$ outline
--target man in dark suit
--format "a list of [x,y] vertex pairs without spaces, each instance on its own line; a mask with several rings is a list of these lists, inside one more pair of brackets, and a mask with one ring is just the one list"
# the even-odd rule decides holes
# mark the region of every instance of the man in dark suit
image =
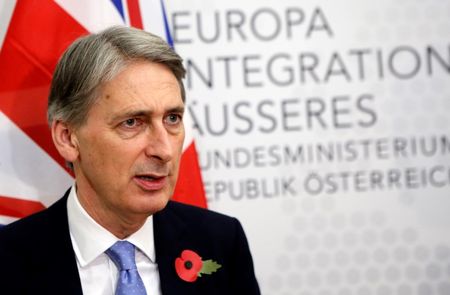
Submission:
[[184,137],[183,119],[185,95],[182,79],[185,74],[181,58],[161,39],[144,31],[122,27],[116,27],[78,39],[68,48],[57,65],[52,82],[48,107],[48,117],[55,146],[73,170],[76,181],[64,196],[48,209],[0,229],[0,294],[7,294],[256,294],[260,293],[254,272],[252,259],[243,229],[236,219],[202,209],[169,201],[175,186]]

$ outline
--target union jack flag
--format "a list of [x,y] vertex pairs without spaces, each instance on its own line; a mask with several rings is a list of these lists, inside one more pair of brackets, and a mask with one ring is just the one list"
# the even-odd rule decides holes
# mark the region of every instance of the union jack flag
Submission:
[[[46,119],[46,103],[52,74],[59,57],[68,45],[79,36],[98,31],[112,25],[127,25],[145,29],[164,38],[173,46],[163,0],[39,0],[22,0],[18,1],[6,0],[0,4],[0,224],[6,224],[45,208],[55,202],[73,182],[73,177],[53,145]],[[187,132],[180,170],[180,175],[173,199],[203,207],[207,205],[193,139],[189,122],[185,122]]]

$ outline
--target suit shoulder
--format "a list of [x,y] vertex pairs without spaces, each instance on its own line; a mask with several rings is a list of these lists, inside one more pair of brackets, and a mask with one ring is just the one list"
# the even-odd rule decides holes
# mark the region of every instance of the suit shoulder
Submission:
[[190,205],[174,201],[170,201],[167,206],[167,209],[173,212],[182,218],[186,220],[187,219],[197,223],[198,222],[217,222],[222,224],[227,223],[238,223],[237,219],[233,217],[217,212],[211,210]]
[[211,248],[215,247],[225,249],[232,251],[236,244],[242,245],[247,243],[244,230],[238,219],[227,215],[206,209],[180,203],[171,201],[163,211],[161,215],[158,216],[156,220],[160,230],[171,232],[171,231],[182,232],[194,243],[198,243],[206,245]]
[[5,241],[15,241],[19,243],[21,242],[28,241],[28,242],[34,238],[40,239],[42,232],[47,230],[55,226],[55,220],[56,212],[62,208],[59,208],[66,203],[59,201],[50,207],[26,217],[0,228],[0,242]]
[[16,221],[1,228],[0,231],[0,242],[4,242],[6,240],[16,241],[20,243],[21,241],[30,240],[30,236],[31,237],[39,232],[39,229],[45,227],[45,219],[46,213],[45,214],[46,209],[42,211]]

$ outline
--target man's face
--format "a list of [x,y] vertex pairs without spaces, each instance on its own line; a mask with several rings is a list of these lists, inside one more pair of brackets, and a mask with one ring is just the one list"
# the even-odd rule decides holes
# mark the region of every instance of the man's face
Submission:
[[184,107],[178,82],[172,72],[164,65],[142,61],[131,64],[100,89],[99,98],[89,111],[86,122],[74,131],[78,147],[78,159],[73,163],[77,184],[77,191],[81,202],[90,214],[100,219],[119,218],[126,222],[152,214],[164,208],[172,194],[176,183],[184,136],[184,128],[182,120]]

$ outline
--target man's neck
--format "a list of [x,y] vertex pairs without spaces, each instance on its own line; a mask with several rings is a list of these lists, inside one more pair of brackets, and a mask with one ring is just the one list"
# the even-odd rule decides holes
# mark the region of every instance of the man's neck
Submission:
[[89,215],[93,219],[100,225],[104,228],[110,232],[115,236],[120,239],[124,239],[131,235],[140,229],[144,224],[148,217],[147,215],[137,215],[129,216],[126,214],[118,215],[120,214],[113,214],[111,210],[107,210],[101,203],[97,202],[95,197],[86,197],[86,194],[82,192],[77,189],[77,197],[80,204],[83,208]]

